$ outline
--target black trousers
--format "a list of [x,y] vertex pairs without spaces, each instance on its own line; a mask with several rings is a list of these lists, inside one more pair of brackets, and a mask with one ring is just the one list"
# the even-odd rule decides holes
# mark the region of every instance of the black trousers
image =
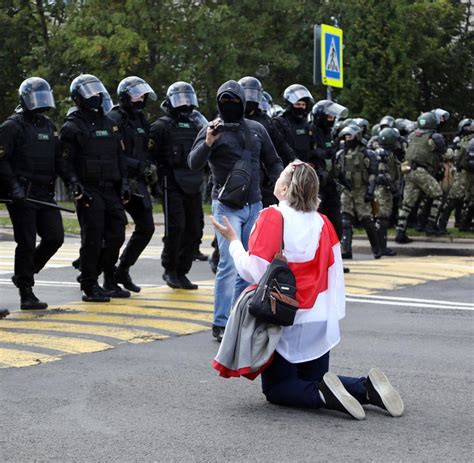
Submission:
[[202,235],[202,226],[203,214],[201,193],[191,194],[185,194],[177,189],[170,189],[164,194],[167,194],[167,198],[164,202],[165,221],[165,235],[163,239],[164,246],[161,257],[163,268],[168,272],[173,271],[180,275],[184,275],[188,273],[192,265],[194,254],[201,239]]
[[91,207],[78,206],[77,213],[81,228],[81,248],[80,252],[81,266],[81,289],[87,289],[96,283],[101,272],[110,273],[114,271],[121,247],[125,239],[125,228],[127,221],[119,195],[113,187],[104,188],[100,190],[86,187],[86,191],[92,196]]
[[[14,238],[17,245],[15,252],[15,263],[14,267],[15,281],[16,286],[20,288],[25,287],[32,287],[34,284],[34,274],[39,272],[62,245],[64,241],[64,232],[62,220],[59,210],[46,206],[39,205],[26,202],[22,204],[10,204],[7,206],[13,226],[14,232]],[[40,243],[36,246],[36,234],[41,238]],[[48,200],[53,204],[56,203],[52,200]]]
[[155,230],[155,227],[153,217],[153,211],[151,207],[145,207],[147,203],[140,198],[133,196],[130,202],[125,205],[125,210],[129,213],[133,220],[135,225],[134,231],[120,257],[120,265],[124,267],[128,268],[134,265],[143,251],[150,241]]
[[342,226],[341,209],[340,196],[337,191],[336,185],[330,183],[321,189],[320,194],[321,202],[318,211],[323,214],[326,215],[334,227],[337,235],[340,240],[342,236]]

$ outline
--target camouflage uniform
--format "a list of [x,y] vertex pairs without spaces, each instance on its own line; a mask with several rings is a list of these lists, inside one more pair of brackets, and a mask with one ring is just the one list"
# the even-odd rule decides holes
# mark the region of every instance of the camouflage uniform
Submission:
[[372,200],[374,199],[375,181],[375,174],[371,169],[372,164],[365,147],[360,143],[354,148],[340,150],[337,155],[337,162],[342,173],[342,175],[345,179],[341,196],[341,206],[343,229],[343,236],[341,241],[342,253],[344,258],[352,258],[352,230],[354,217],[357,217],[365,229],[367,234],[375,257],[378,258],[381,256],[375,225],[372,215]]
[[410,241],[406,235],[407,219],[411,211],[419,199],[420,193],[424,193],[428,198],[432,199],[432,203],[426,231],[428,233],[435,233],[435,226],[438,216],[443,192],[440,185],[435,177],[440,167],[442,159],[441,157],[445,150],[444,140],[442,136],[433,130],[428,130],[418,129],[409,136],[409,144],[406,154],[406,164],[404,163],[408,171],[405,175],[405,185],[403,201],[398,220],[396,241],[402,243]]

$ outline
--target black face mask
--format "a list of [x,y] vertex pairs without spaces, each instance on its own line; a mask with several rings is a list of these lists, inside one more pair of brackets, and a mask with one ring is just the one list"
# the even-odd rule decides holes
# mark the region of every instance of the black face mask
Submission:
[[100,109],[102,102],[102,96],[101,94],[97,96],[93,96],[87,99],[83,99],[84,103],[87,108],[92,110],[97,111]]
[[184,105],[176,108],[175,108],[177,113],[182,117],[187,118],[190,116],[193,110],[194,109],[190,106]]
[[321,127],[325,132],[329,132],[332,128],[334,125],[335,120],[329,120],[327,116],[325,115],[323,115],[321,122]]
[[246,103],[245,108],[245,115],[247,116],[251,115],[256,111],[258,107],[258,103],[256,102],[250,101]]
[[349,149],[354,149],[356,148],[358,144],[358,140],[355,138],[351,140],[345,140],[345,146]]
[[306,109],[304,108],[298,108],[292,107],[291,109],[292,115],[298,118],[304,118],[304,117],[306,114]]
[[143,110],[145,106],[145,101],[137,101],[135,102],[131,102],[131,108],[136,111]]
[[226,102],[228,103],[221,104],[219,108],[222,118],[224,122],[231,123],[239,122],[242,117],[242,104],[238,103]]

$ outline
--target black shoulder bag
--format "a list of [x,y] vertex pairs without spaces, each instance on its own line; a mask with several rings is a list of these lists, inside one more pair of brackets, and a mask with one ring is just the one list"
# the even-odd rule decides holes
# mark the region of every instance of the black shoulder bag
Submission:
[[295,277],[289,266],[286,258],[282,253],[284,246],[283,234],[284,228],[284,220],[282,215],[282,237],[280,250],[274,257],[260,281],[256,289],[249,306],[249,313],[256,317],[260,321],[272,324],[284,326],[292,326],[296,313],[299,307],[299,303],[296,299],[296,282]]
[[251,134],[247,124],[243,121],[245,136],[244,148],[242,154],[241,159],[236,162],[228,175],[224,184],[219,191],[218,196],[218,200],[225,205],[234,209],[242,209],[247,203],[249,194],[252,172],[250,144],[251,140]]

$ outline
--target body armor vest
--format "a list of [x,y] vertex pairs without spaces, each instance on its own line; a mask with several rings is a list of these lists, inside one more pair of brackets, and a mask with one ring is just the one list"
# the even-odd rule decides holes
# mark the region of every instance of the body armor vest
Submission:
[[75,112],[66,119],[72,121],[82,133],[79,139],[79,150],[78,155],[75,160],[75,167],[80,180],[85,183],[115,182],[121,178],[118,156],[120,152],[119,139],[117,133],[118,129],[110,119],[104,115],[93,124],[86,120]]
[[376,151],[378,164],[378,172],[382,174],[389,174],[392,180],[396,180],[398,177],[398,164],[394,152],[384,149],[380,149]]
[[406,159],[417,165],[425,168],[431,172],[436,171],[437,157],[433,152],[430,142],[432,132],[422,132],[418,130],[409,135],[409,144],[406,153]]
[[346,178],[350,179],[352,185],[352,189],[365,188],[368,183],[369,179],[368,170],[365,161],[366,154],[364,148],[360,146],[353,150],[349,150],[344,153],[344,158],[345,174]]
[[45,117],[37,118],[43,121],[42,125],[38,126],[27,119],[21,114],[16,114],[9,118],[21,126],[22,137],[16,149],[15,154],[12,159],[12,168],[15,175],[20,177],[24,177],[35,183],[48,184],[54,180],[56,176],[55,171],[55,158],[58,147],[58,141],[57,134],[51,121]]
[[284,116],[282,116],[277,119],[283,123],[290,138],[287,142],[296,152],[297,156],[301,161],[306,162],[310,161],[311,141],[311,136],[308,123],[304,118],[300,123],[296,123]]
[[121,129],[124,138],[126,150],[125,155],[130,178],[136,177],[138,172],[136,166],[139,162],[143,164],[149,159],[148,150],[149,125],[142,113],[139,113],[138,117],[134,118],[129,117],[128,113],[120,107],[111,111],[108,115],[111,119],[115,121]]

